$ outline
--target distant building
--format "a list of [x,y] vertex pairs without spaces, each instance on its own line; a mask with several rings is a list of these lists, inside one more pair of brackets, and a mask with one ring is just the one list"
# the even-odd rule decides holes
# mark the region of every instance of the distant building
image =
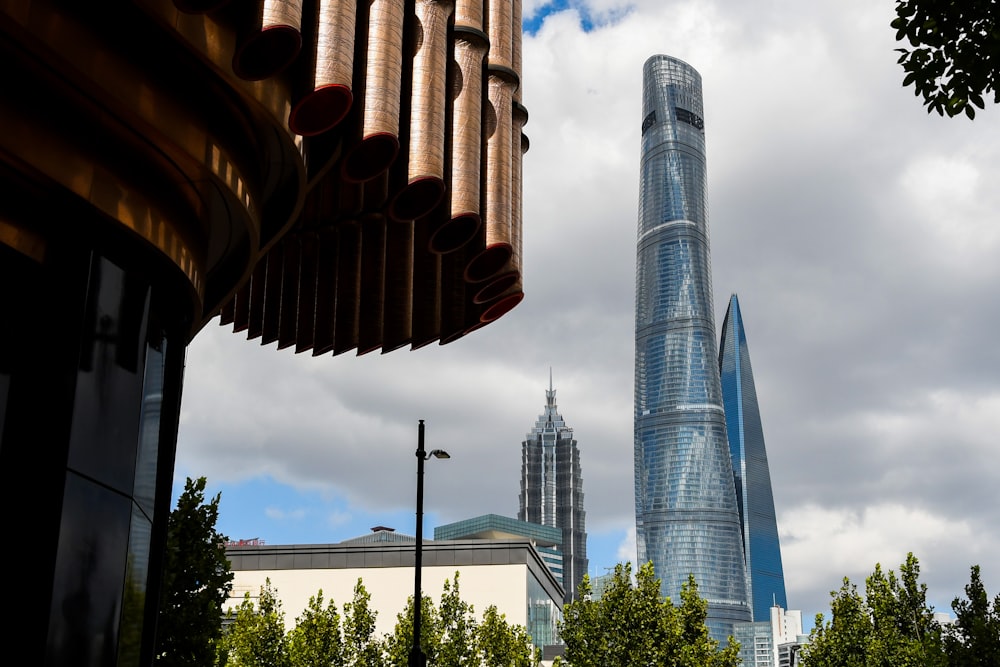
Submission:
[[722,391],[746,564],[748,594],[752,602],[752,620],[768,621],[774,604],[785,609],[787,602],[775,509],[764,437],[745,330],[737,294],[732,294],[722,329],[719,360]]
[[800,648],[808,639],[802,633],[801,610],[786,610],[777,605],[771,605],[768,620],[738,623],[734,625],[734,638],[741,644],[740,655],[743,667],[793,667]]
[[553,573],[560,584],[565,587],[563,576],[562,530],[556,527],[532,523],[495,514],[489,514],[435,527],[434,532],[434,540],[509,539],[528,538],[533,543],[542,559]]
[[[354,587],[360,578],[370,596],[369,607],[376,612],[375,636],[393,633],[398,613],[405,610],[408,599],[413,595],[414,578],[415,538],[382,527],[370,534],[334,544],[230,546],[225,550],[234,575],[233,588],[226,609],[234,609],[248,594],[255,599],[268,578],[282,605],[288,630],[294,626],[296,617],[307,607],[309,599],[322,589],[325,600],[334,602],[339,609],[352,600]],[[564,591],[530,539],[425,540],[422,549],[421,588],[424,595],[439,603],[445,580],[452,580],[459,572],[459,594],[480,616],[488,606],[495,605],[509,623],[525,626],[535,645],[547,653],[558,652],[557,622],[561,620]]]
[[522,461],[518,519],[532,523],[562,529],[563,577],[566,603],[575,600],[577,588],[588,568],[583,487],[579,452],[572,428],[568,427],[557,409],[550,372],[550,385],[546,393],[545,411],[522,443]]
[[712,294],[708,216],[705,128],[701,76],[691,65],[670,56],[656,54],[645,61],[643,71],[639,211],[637,229],[635,339],[634,469],[637,563],[652,561],[663,595],[679,601],[681,589],[693,574],[700,594],[708,602],[707,625],[714,639],[726,642],[736,623],[752,620],[746,583],[746,563],[723,405]]

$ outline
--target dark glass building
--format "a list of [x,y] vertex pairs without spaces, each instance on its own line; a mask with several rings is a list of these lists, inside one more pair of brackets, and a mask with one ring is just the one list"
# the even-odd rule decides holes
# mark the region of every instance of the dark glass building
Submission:
[[546,393],[545,411],[522,443],[522,460],[518,520],[560,528],[562,532],[562,579],[566,602],[575,601],[577,588],[588,568],[585,522],[584,498],[579,450],[572,429],[566,425],[556,406],[555,393],[550,375],[550,386]]
[[768,621],[774,604],[787,610],[787,603],[773,495],[764,438],[744,324],[737,295],[732,294],[721,333],[719,363],[728,434],[747,568],[747,581],[754,621]]
[[678,602],[681,588],[693,573],[701,596],[708,601],[708,625],[713,637],[724,641],[733,631],[733,623],[750,620],[742,537],[727,436],[719,372],[713,307],[706,194],[705,128],[700,74],[690,65],[667,55],[654,55],[644,63],[636,290],[634,456],[637,556],[640,563],[652,561],[664,595]]
[[316,356],[446,344],[498,319],[521,301],[521,163],[527,114],[520,100],[520,3],[509,0],[486,4],[475,0],[456,6],[431,0],[324,3],[292,1],[159,0],[89,3],[37,0],[0,3],[0,56],[6,79],[0,101],[0,494],[9,604],[16,611],[4,628],[33,663],[45,667],[129,667],[153,663],[186,347],[212,321],[261,344]]

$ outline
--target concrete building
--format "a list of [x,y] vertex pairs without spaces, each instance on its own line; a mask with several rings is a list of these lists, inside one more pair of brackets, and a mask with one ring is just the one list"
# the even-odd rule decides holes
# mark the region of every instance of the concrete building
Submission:
[[47,667],[129,667],[152,664],[187,345],[211,321],[262,345],[313,356],[390,351],[452,342],[499,318],[521,301],[521,182],[527,112],[521,101],[521,3],[503,0],[487,4],[479,0],[453,5],[419,0],[331,3],[333,10],[293,1],[155,0],[92,3],[0,1],[0,57],[6,77],[0,115],[0,505],[31,509],[4,513],[0,530],[32,546],[6,591],[18,611],[5,629]]
[[[253,598],[268,579],[282,603],[287,629],[293,627],[296,617],[306,608],[309,598],[322,589],[325,600],[333,600],[339,608],[352,600],[354,587],[360,578],[371,597],[369,604],[377,613],[375,635],[392,634],[399,614],[413,594],[414,578],[415,539],[380,526],[372,534],[334,544],[300,545],[252,545],[227,547],[234,575],[233,589],[227,609],[236,607],[248,592]],[[529,538],[498,539],[425,540],[422,550],[421,587],[424,595],[439,603],[445,580],[452,580],[458,572],[460,598],[472,605],[478,615],[494,604],[510,623],[524,626],[537,647],[558,645],[556,623],[561,619],[563,590]]]

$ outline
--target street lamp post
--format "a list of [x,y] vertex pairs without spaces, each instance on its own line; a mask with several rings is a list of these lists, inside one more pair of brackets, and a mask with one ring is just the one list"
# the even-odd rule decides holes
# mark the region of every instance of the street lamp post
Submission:
[[416,522],[416,531],[414,575],[413,618],[413,638],[408,667],[426,667],[426,656],[423,652],[420,645],[421,621],[421,608],[422,530],[423,500],[423,484],[424,462],[432,456],[441,459],[447,459],[451,457],[445,450],[435,449],[428,453],[424,450],[424,422],[421,418],[418,427],[418,447],[416,451],[417,463]]

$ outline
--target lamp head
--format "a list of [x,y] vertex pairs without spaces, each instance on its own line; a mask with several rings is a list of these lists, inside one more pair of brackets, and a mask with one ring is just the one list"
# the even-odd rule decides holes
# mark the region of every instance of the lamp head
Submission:
[[435,449],[429,452],[429,456],[432,456],[439,459],[449,459],[450,455],[446,451],[439,449]]

